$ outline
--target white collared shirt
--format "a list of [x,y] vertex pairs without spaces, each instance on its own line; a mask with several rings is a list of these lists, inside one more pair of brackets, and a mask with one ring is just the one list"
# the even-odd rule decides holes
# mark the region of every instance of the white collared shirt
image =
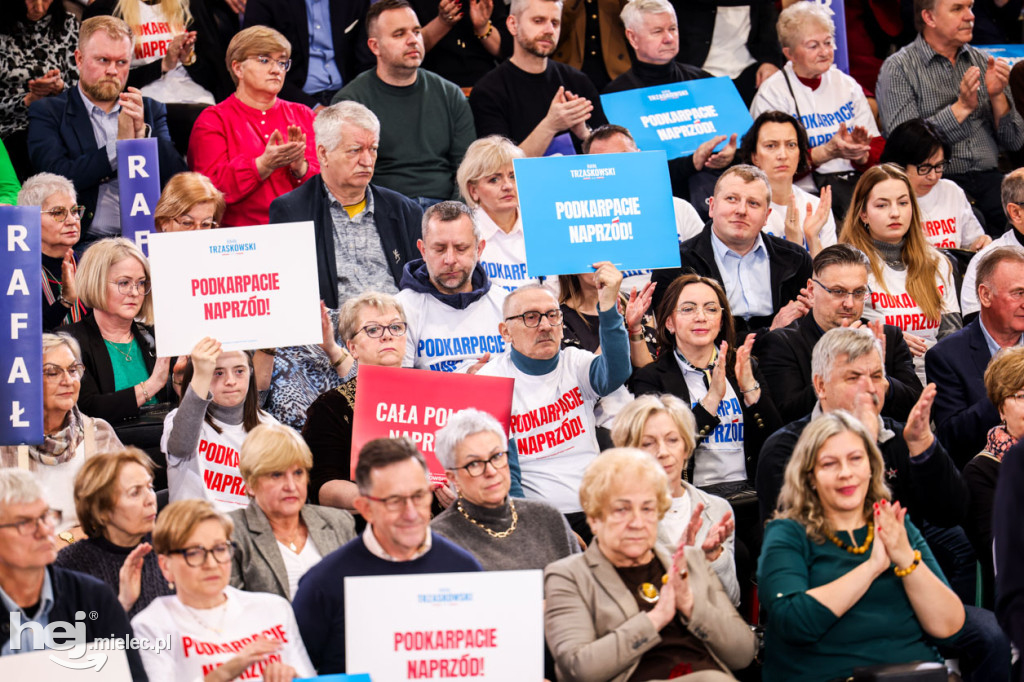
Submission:
[[383,547],[374,534],[372,524],[368,523],[363,534],[363,540],[366,547],[371,554],[383,560],[391,562],[410,561],[420,558],[430,551],[432,547],[432,534],[429,525],[426,529],[424,543],[419,547],[414,555],[408,559],[398,559],[390,555]]

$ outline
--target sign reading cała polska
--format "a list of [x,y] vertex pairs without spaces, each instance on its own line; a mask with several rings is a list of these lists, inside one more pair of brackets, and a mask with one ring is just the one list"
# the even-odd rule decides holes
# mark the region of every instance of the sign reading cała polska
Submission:
[[663,149],[672,158],[690,155],[704,142],[716,136],[736,134],[741,137],[752,124],[749,111],[731,80],[725,77],[684,81],[675,84],[624,91],[601,96],[602,107],[609,122],[627,127],[641,150]]
[[357,577],[345,577],[346,671],[370,674],[372,680],[459,679],[538,682],[543,679],[543,641],[542,572],[538,570]]
[[592,272],[592,263],[609,260],[620,270],[650,268],[680,267],[678,240],[665,152],[650,152],[514,159],[524,230],[528,276],[532,277]]
[[0,260],[0,279],[3,303],[0,307],[0,375],[0,445],[37,444],[43,443],[42,331],[42,305],[39,279],[41,270],[41,216],[39,207],[0,206],[0,226],[3,242],[3,254]]
[[157,352],[159,356],[188,355],[199,340],[208,336],[221,341],[224,351],[317,344],[322,341],[313,222],[152,234],[150,238],[150,262],[153,286]]

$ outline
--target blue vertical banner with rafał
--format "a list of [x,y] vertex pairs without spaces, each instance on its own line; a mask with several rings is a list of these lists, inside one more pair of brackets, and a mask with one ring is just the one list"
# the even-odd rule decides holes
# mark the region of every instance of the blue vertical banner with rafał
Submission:
[[680,265],[677,233],[666,156],[663,151],[517,159],[513,161],[519,193],[529,277],[593,272],[592,264],[609,260],[620,270],[675,267]]
[[154,210],[161,193],[158,146],[155,137],[130,140],[118,140],[117,147],[120,209],[122,236],[136,243],[148,257],[148,236],[155,232],[154,217]]
[[3,304],[0,308],[2,322],[0,336],[0,445],[39,444],[43,442],[42,333],[41,248],[41,216],[39,207],[0,206],[0,229],[3,235],[3,256],[0,260],[0,279],[3,289]]

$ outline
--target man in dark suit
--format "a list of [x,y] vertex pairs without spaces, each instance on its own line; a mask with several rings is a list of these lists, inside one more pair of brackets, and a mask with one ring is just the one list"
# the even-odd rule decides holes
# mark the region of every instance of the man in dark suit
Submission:
[[[824,333],[836,327],[862,327],[861,319],[867,287],[869,261],[861,251],[846,244],[836,244],[822,250],[813,260],[814,277],[806,284],[810,291],[811,311],[791,325],[771,331],[756,342],[754,351],[760,362],[760,368],[771,389],[773,399],[785,424],[810,414],[817,400],[812,380],[811,359],[814,346]],[[883,324],[880,320],[869,325],[884,348],[884,366],[889,385],[881,415],[901,422],[906,420],[923,388],[916,374],[910,352],[898,327]]]
[[1024,340],[1024,252],[1014,246],[1001,246],[982,255],[977,268],[976,289],[980,306],[980,316],[963,329],[945,338],[925,354],[926,379],[936,384],[938,391],[934,407],[934,413],[938,436],[961,468],[975,455],[985,448],[988,430],[1001,422],[998,410],[988,399],[983,378],[990,358],[1001,348],[1021,345]]
[[38,100],[29,109],[28,145],[30,158],[37,172],[51,172],[66,177],[74,183],[80,202],[87,208],[82,220],[81,248],[102,237],[119,235],[121,230],[117,170],[117,141],[152,137],[158,140],[161,185],[177,172],[187,171],[187,167],[171,141],[166,121],[166,108],[162,103],[143,97],[136,88],[125,89],[132,56],[133,35],[126,23],[112,16],[97,16],[82,22],[75,58],[80,75],[79,86],[68,88],[59,95]]
[[371,0],[249,0],[245,7],[244,26],[265,25],[280,31],[292,45],[292,64],[279,97],[286,100],[303,103],[311,107],[329,104],[334,94],[363,71],[373,66],[375,62],[367,46],[367,37],[364,20]]
[[269,215],[271,224],[313,220],[315,231],[320,297],[329,308],[338,308],[347,299],[369,290],[395,294],[406,262],[420,257],[416,244],[421,232],[422,210],[417,203],[396,192],[371,184],[380,136],[380,122],[369,109],[357,102],[345,101],[321,110],[314,123],[321,174],[272,202]]
[[749,333],[763,334],[791,323],[810,309],[802,290],[812,273],[811,259],[803,247],[761,232],[770,211],[771,191],[767,177],[757,167],[741,164],[727,169],[719,178],[709,204],[711,220],[702,233],[680,244],[681,268],[656,269],[651,278],[656,284],[652,306],[656,310],[668,286],[679,275],[690,272],[718,280],[726,291],[735,323],[737,345],[741,344]]

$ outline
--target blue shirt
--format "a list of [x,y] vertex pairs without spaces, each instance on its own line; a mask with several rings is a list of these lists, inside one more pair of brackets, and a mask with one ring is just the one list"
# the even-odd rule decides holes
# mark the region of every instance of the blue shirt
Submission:
[[328,0],[305,0],[309,38],[309,62],[307,76],[303,89],[307,94],[314,94],[326,90],[338,90],[343,86],[342,79],[336,63],[331,28],[331,21]]
[[715,260],[720,272],[733,316],[748,318],[773,314],[773,307],[770,283],[770,260],[763,240],[760,233],[752,250],[742,256],[725,245],[712,230],[711,239]]
[[20,614],[20,644],[18,649],[12,649],[11,644],[14,640],[15,633],[13,627],[10,638],[0,649],[0,656],[30,652],[43,649],[48,645],[45,636],[41,642],[34,642],[33,627],[27,626],[29,622],[36,623],[41,628],[47,627],[49,623],[48,616],[54,605],[54,599],[53,588],[50,575],[48,570],[44,570],[44,579],[40,595],[39,606],[34,618],[29,618],[23,609],[16,604],[0,586],[0,599],[6,611],[13,615]]
[[121,235],[118,179],[116,178],[117,162],[118,118],[121,106],[117,102],[109,113],[97,106],[87,97],[79,84],[79,93],[87,111],[97,146],[101,148],[105,147],[111,170],[112,179],[99,185],[95,214],[89,229],[89,234],[99,237]]

